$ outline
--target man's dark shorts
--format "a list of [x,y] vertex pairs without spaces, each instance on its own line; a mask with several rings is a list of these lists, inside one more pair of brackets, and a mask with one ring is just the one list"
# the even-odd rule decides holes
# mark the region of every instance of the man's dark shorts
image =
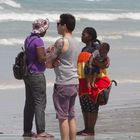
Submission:
[[71,119],[75,117],[74,104],[75,106],[75,100],[78,93],[78,85],[59,85],[55,84],[54,87],[53,99],[54,105],[56,112],[56,118],[59,119]]

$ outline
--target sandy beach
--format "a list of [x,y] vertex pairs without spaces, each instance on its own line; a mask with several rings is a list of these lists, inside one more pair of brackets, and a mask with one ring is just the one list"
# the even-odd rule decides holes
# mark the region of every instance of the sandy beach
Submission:
[[[134,87],[135,86],[128,85],[122,84],[118,84],[118,87],[113,86],[112,89],[109,100],[108,104],[104,106],[101,106],[99,111],[99,115],[95,131],[96,133],[94,137],[82,137],[78,136],[76,140],[139,140],[140,138],[140,110],[139,112],[140,104],[140,97],[139,92],[138,85]],[[22,116],[24,104],[24,89],[20,89],[16,90],[12,90],[10,91],[2,90],[0,92],[0,132],[3,132],[3,134],[0,134],[0,140],[35,140],[35,138],[23,138],[21,137],[22,133],[22,128],[23,116]],[[54,140],[60,140],[60,137],[58,123],[56,119],[55,118],[55,114],[53,106],[52,98],[52,88],[48,88],[47,91],[48,101],[46,111],[46,129],[47,131],[55,136]],[[80,131],[83,127],[83,123],[82,116],[79,103],[79,99],[77,98],[76,106],[77,128]],[[131,93],[134,89],[135,87],[135,92]],[[127,89],[128,86],[130,87],[131,86],[131,88]],[[46,138],[42,139],[45,140]]]

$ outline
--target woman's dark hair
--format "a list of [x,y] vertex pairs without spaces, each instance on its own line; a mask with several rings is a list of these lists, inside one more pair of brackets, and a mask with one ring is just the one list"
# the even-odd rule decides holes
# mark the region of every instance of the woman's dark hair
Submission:
[[87,27],[83,30],[86,32],[92,37],[92,41],[94,42],[98,42],[100,45],[100,42],[97,38],[97,34],[96,30],[92,27]]
[[68,30],[68,31],[72,32],[75,28],[76,21],[74,16],[70,14],[64,13],[66,14],[62,14],[60,15],[61,23],[59,24],[63,25],[66,24],[66,26]]

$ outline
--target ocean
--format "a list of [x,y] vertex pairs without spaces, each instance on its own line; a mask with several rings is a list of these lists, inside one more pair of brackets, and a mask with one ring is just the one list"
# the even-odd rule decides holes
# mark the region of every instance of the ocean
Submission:
[[[73,34],[79,42],[79,53],[84,45],[81,41],[81,34],[83,29],[88,26],[95,28],[98,34],[98,39],[105,41],[109,43],[111,47],[109,54],[111,60],[111,64],[108,70],[109,75],[111,79],[115,79],[118,83],[118,87],[113,89],[116,99],[118,94],[120,95],[123,94],[125,99],[125,93],[129,92],[130,97],[132,93],[137,94],[131,97],[136,98],[140,90],[139,86],[140,82],[140,61],[139,63],[140,55],[140,0],[59,0],[61,1],[55,0],[0,0],[0,63],[0,94],[2,99],[4,93],[15,101],[18,100],[18,97],[13,99],[12,95],[16,95],[14,93],[22,94],[24,99],[24,85],[23,81],[19,81],[15,79],[12,72],[12,68],[15,58],[17,54],[21,49],[24,40],[27,35],[30,34],[32,27],[32,23],[35,19],[40,18],[48,18],[50,21],[50,26],[45,37],[43,39],[45,43],[46,48],[52,44],[60,37],[57,33],[56,27],[56,23],[59,18],[59,15],[63,13],[70,13],[75,16],[77,21],[75,30]],[[54,74],[53,70],[48,69],[45,73],[47,82],[48,89],[52,89],[54,81]],[[52,93],[48,94],[50,100]],[[1,105],[3,107],[3,102],[5,103],[4,99]],[[5,94],[3,98],[6,100]],[[118,102],[118,100],[114,99],[115,101]]]
[[[79,42],[79,52],[85,44],[82,44],[80,39],[82,30],[87,26],[93,27],[97,30],[98,38],[102,41],[106,41],[110,43],[111,47],[110,55],[111,61],[111,65],[109,69],[109,73],[112,79],[116,79],[120,84],[129,83],[140,83],[139,65],[139,58],[140,50],[139,46],[140,30],[139,24],[140,24],[140,0],[75,0],[70,0],[72,1],[64,0],[59,1],[57,0],[40,0],[42,1],[34,0],[0,0],[0,49],[1,47],[0,56],[0,90],[5,90],[19,88],[24,88],[22,83],[14,79],[12,71],[12,67],[16,55],[21,49],[23,42],[25,38],[31,31],[32,25],[32,21],[38,18],[48,18],[50,21],[50,27],[44,39],[46,48],[50,45],[54,43],[59,36],[56,29],[56,23],[61,13],[69,13],[73,14],[76,18],[77,22],[76,27],[74,34],[76,38]],[[48,80],[51,87],[53,85],[53,81]],[[50,74],[46,74],[49,80]],[[53,71],[49,72],[53,76]],[[48,73],[49,70],[45,71]],[[136,69],[136,65],[138,66]]]

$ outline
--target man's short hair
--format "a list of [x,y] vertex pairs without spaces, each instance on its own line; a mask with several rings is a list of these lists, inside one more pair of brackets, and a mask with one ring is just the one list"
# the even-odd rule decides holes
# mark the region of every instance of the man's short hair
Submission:
[[71,32],[75,29],[76,21],[74,16],[70,14],[64,13],[65,14],[61,14],[60,17],[61,20],[60,23],[62,25],[66,24],[66,26],[69,32],[70,31]]

